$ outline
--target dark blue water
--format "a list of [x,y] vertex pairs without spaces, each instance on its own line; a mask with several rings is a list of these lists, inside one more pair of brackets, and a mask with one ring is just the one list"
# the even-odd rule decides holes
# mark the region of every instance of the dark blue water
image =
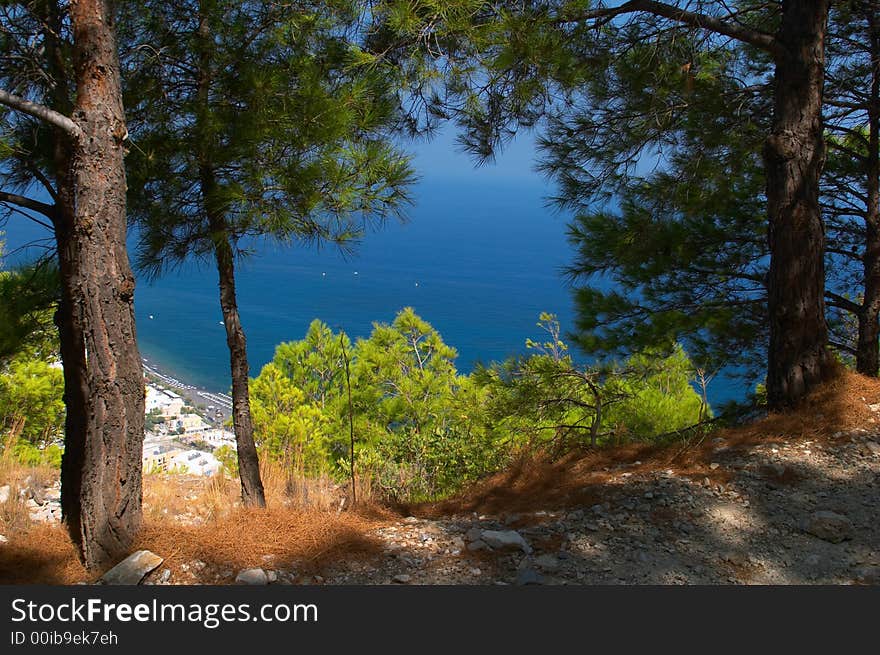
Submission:
[[[253,375],[271,358],[278,342],[302,338],[314,317],[355,337],[368,337],[374,321],[390,322],[401,308],[409,306],[438,330],[448,344],[458,349],[458,369],[468,372],[477,361],[498,360],[523,351],[526,338],[541,336],[536,324],[540,311],[557,313],[564,329],[572,328],[573,302],[560,271],[569,259],[564,218],[548,211],[544,205],[545,188],[538,183],[499,187],[498,181],[467,182],[452,180],[421,186],[407,223],[391,222],[366,236],[353,255],[345,257],[335,248],[282,247],[271,243],[254,244],[260,251],[240,264],[237,285],[240,310],[247,337]],[[216,272],[208,264],[165,276],[151,285],[141,282],[135,298],[140,345],[144,356],[170,372],[201,385],[221,389],[228,387],[228,353],[219,309]]]

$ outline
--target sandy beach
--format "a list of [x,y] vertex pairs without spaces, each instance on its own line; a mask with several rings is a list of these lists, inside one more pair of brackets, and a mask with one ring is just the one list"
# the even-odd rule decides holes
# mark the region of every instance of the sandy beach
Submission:
[[145,378],[182,396],[187,404],[197,409],[200,415],[215,426],[221,426],[231,417],[232,399],[228,394],[210,391],[204,388],[193,385],[162,372],[146,358],[142,358]]

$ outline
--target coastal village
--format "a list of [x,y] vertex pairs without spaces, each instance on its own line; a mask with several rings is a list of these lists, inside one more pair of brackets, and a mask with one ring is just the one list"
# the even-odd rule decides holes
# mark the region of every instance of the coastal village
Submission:
[[176,473],[210,477],[217,474],[222,468],[222,462],[215,456],[216,450],[224,446],[235,448],[235,434],[225,426],[231,410],[231,400],[228,396],[200,390],[161,373],[145,363],[145,436],[143,448],[143,469],[145,473]]

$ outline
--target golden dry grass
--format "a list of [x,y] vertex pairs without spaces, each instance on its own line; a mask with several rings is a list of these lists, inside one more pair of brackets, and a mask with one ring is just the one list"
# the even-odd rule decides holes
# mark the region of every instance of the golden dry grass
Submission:
[[[329,480],[321,479],[304,483],[290,480],[271,464],[262,471],[269,509],[241,508],[239,481],[220,476],[209,478],[170,474],[150,474],[144,476],[144,525],[133,549],[147,548],[165,558],[165,566],[175,567],[198,559],[214,569],[238,570],[249,566],[265,566],[271,556],[271,567],[295,566],[301,572],[317,569],[326,561],[353,554],[370,557],[381,544],[370,535],[374,529],[393,516],[387,509],[367,503],[359,504],[357,511],[338,512],[338,492]],[[80,565],[68,535],[61,525],[31,524],[23,500],[19,501],[16,495],[0,508],[0,534],[5,534],[10,542],[0,546],[0,584],[68,584],[95,580],[102,572],[88,572]],[[21,485],[31,470],[9,465],[6,478]],[[3,514],[15,511],[15,520],[3,521]]]

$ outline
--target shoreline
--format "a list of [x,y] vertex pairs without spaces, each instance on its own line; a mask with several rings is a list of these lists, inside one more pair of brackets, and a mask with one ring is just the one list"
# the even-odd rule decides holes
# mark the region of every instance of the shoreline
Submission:
[[231,417],[232,405],[232,398],[226,394],[212,391],[187,383],[167,374],[150,362],[148,358],[142,357],[142,365],[145,378],[149,381],[169,389],[180,395],[187,404],[198,410],[200,406],[209,407],[214,407],[214,411],[203,410],[205,414],[204,418],[210,422],[222,425]]

